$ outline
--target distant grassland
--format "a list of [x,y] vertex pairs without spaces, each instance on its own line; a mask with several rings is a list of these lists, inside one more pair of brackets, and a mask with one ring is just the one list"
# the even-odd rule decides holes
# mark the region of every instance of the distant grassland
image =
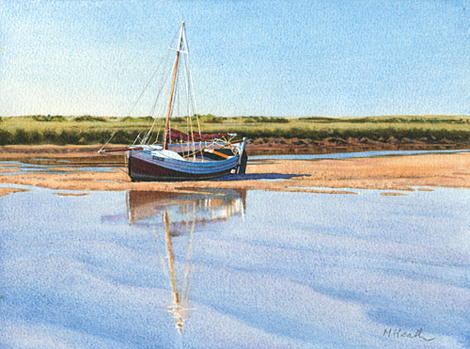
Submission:
[[[353,138],[361,139],[365,138],[376,141],[384,141],[392,137],[397,140],[407,140],[450,141],[460,143],[470,143],[470,116],[389,116],[342,118],[318,117],[220,117],[209,114],[200,117],[201,132],[212,133],[220,132],[237,133],[240,138],[245,136],[251,141],[270,138],[299,139],[314,141],[320,141],[328,138],[342,140]],[[61,145],[69,144],[86,145],[107,142],[114,133],[111,143],[120,144],[132,144],[139,134],[143,136],[148,130],[153,121],[151,117],[132,118],[83,116],[73,117],[35,115],[37,116],[7,117],[0,118],[0,145],[56,144]],[[172,127],[186,132],[187,126],[186,118],[172,118]],[[164,120],[158,118],[152,140],[156,138],[158,132],[161,141]],[[195,118],[193,118],[193,128],[197,130]]]

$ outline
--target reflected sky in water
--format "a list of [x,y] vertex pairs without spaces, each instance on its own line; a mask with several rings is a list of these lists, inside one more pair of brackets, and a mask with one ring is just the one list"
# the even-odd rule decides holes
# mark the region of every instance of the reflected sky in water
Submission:
[[296,348],[465,348],[470,346],[470,263],[469,214],[470,190],[436,188],[432,191],[405,192],[406,196],[380,196],[381,191],[355,190],[357,195],[220,190],[187,191],[177,194],[146,192],[90,192],[85,196],[59,196],[60,191],[32,187],[30,192],[15,193],[0,198],[0,276],[0,347],[15,348]]
[[451,150],[395,150],[373,151],[346,152],[321,154],[297,154],[275,155],[269,155],[249,156],[251,161],[271,159],[284,160],[300,160],[333,159],[339,159],[362,158],[367,157],[390,156],[395,156],[429,154],[450,153],[469,152],[469,149],[453,149]]

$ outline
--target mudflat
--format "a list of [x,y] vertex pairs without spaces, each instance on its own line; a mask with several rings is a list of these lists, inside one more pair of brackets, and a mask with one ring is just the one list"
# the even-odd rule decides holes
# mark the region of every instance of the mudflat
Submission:
[[96,155],[97,147],[86,146],[82,147],[73,146],[63,147],[51,146],[46,148],[42,147],[17,147],[14,152],[1,152],[0,160],[43,158],[40,160],[53,163],[59,159],[68,158],[77,163],[86,163],[92,166],[107,166],[109,161],[115,168],[109,172],[99,172],[81,171],[79,167],[70,166],[60,167],[61,172],[47,173],[15,173],[16,166],[4,167],[5,175],[0,176],[0,183],[27,185],[56,189],[85,191],[92,190],[110,190],[114,191],[129,190],[182,191],[207,188],[223,188],[269,190],[299,192],[312,192],[345,194],[354,193],[353,189],[372,189],[410,191],[415,187],[425,190],[429,187],[443,187],[470,188],[470,152],[411,155],[333,160],[258,160],[248,164],[246,175],[234,176],[228,180],[221,180],[167,183],[169,182],[131,182],[125,171],[123,156],[104,158]]

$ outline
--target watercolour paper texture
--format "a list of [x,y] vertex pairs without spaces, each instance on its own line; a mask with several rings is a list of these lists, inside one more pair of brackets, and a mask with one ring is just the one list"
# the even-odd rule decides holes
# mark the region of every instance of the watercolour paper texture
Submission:
[[[130,1],[3,1],[0,7],[0,348],[445,348],[470,348],[470,208],[470,101],[470,1]],[[225,127],[234,127],[248,137],[246,172],[211,180],[176,182],[132,182],[127,173],[128,161],[122,153],[104,158],[97,152],[113,132],[124,140],[149,119],[127,118],[130,114],[147,117],[153,101],[142,96],[145,107],[132,106],[156,68],[183,20],[186,26],[197,109],[209,132],[226,132]],[[112,151],[126,142],[108,143]]]

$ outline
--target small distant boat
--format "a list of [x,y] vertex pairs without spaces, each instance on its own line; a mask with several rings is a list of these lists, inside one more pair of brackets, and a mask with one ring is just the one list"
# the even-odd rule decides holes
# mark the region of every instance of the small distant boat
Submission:
[[[204,134],[200,132],[200,123],[195,105],[194,93],[192,87],[192,79],[189,67],[189,48],[186,41],[185,22],[181,23],[176,49],[170,46],[170,52],[176,52],[174,67],[171,74],[171,83],[168,96],[168,106],[166,112],[166,119],[162,142],[150,144],[151,135],[154,129],[155,121],[145,137],[140,140],[140,144],[135,144],[119,151],[127,151],[128,167],[128,174],[132,181],[174,181],[205,180],[217,178],[231,174],[245,174],[247,155],[245,151],[246,143],[246,138],[235,140],[236,134],[223,133],[213,134]],[[185,100],[185,108],[187,122],[187,131],[183,132],[170,127],[170,119],[176,110],[182,110],[175,103]],[[184,85],[184,92],[180,93],[179,83]],[[100,153],[116,151],[100,149]],[[198,131],[193,131],[193,124],[197,124]],[[165,88],[159,90],[157,100]]]

